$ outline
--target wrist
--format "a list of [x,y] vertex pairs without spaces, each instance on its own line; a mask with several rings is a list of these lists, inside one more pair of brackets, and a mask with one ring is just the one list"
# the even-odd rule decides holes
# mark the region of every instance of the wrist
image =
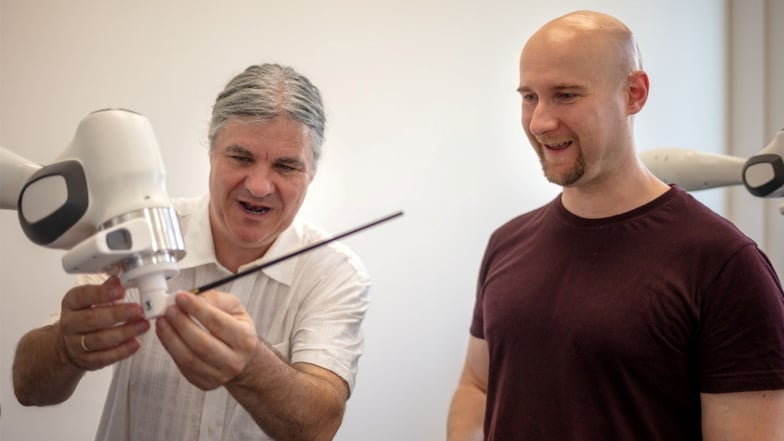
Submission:
[[258,380],[264,368],[261,367],[263,358],[263,352],[268,349],[264,343],[259,339],[258,339],[255,347],[241,371],[226,383],[226,386],[232,388],[247,388],[251,385],[258,385]]

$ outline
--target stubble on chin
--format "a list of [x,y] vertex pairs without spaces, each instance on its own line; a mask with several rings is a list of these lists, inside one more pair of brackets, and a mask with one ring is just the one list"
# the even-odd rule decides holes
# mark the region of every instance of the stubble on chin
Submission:
[[558,173],[548,169],[548,164],[542,153],[539,156],[541,166],[546,179],[550,182],[563,187],[574,185],[585,173],[585,161],[582,155],[579,155],[570,169],[564,172]]

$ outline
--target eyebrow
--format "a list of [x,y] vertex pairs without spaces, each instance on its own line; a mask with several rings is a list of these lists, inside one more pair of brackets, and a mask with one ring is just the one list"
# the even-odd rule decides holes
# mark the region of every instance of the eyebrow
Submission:
[[[574,83],[561,83],[551,88],[556,91],[571,90],[583,90],[587,88],[585,86]],[[520,93],[533,92],[531,88],[527,86],[520,86],[515,90]]]
[[[283,156],[275,159],[276,163],[299,167],[304,167],[306,163],[304,159],[294,156]],[[237,154],[255,158],[255,154],[249,150],[239,145],[234,144],[226,147],[224,152],[230,154]]]
[[282,164],[302,167],[303,166],[305,165],[305,161],[299,158],[293,157],[281,157],[275,162]]
[[231,153],[248,155],[249,156],[253,156],[252,152],[251,152],[245,148],[235,144],[231,145],[230,145],[225,148],[224,152]]

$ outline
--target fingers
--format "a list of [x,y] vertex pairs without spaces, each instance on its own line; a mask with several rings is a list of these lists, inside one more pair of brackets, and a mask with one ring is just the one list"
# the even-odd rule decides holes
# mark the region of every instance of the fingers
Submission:
[[[121,345],[125,342],[143,334],[150,328],[150,323],[146,320],[137,320],[108,328],[82,334],[70,336],[71,339],[75,339],[80,350],[86,353],[94,353],[112,349]],[[72,340],[70,346],[75,347]]]
[[177,307],[170,307],[164,316],[158,318],[156,322],[156,332],[163,346],[170,354],[182,373],[191,383],[204,390],[210,390],[220,386],[230,379],[234,374],[223,367],[225,363],[229,362],[234,356],[231,350],[220,340],[211,335],[202,325],[196,322]]
[[156,322],[156,330],[160,340],[188,380],[202,389],[209,389],[222,385],[242,372],[255,352],[259,341],[255,333],[255,327],[240,303],[233,295],[212,291],[201,296],[183,292],[176,294],[176,306],[170,308]]
[[83,333],[112,326],[120,323],[139,319],[143,317],[143,310],[137,303],[116,302],[124,298],[125,292],[117,278],[113,277],[100,286],[86,285],[72,288],[63,298],[60,319],[67,333]]
[[[254,323],[235,295],[215,291],[209,291],[199,296],[186,292],[178,294],[175,299],[177,307],[189,316],[197,320],[213,336],[222,342],[231,350],[242,353],[255,350],[258,340]],[[195,345],[200,335],[193,333],[191,342]],[[183,336],[187,339],[192,335],[187,331],[191,328],[185,328]]]
[[72,310],[78,310],[90,307],[96,305],[108,304],[124,298],[125,292],[117,277],[110,277],[101,286],[91,285],[78,286],[71,289],[64,298],[61,305],[63,309]]
[[99,286],[86,285],[73,288],[63,298],[60,320],[58,324],[64,354],[70,362],[80,368],[90,370],[97,369],[125,358],[137,351],[140,346],[137,337],[147,331],[151,325],[144,318],[141,306],[135,303],[116,302],[124,298],[125,292],[117,278],[111,278]]
[[[230,338],[226,329],[237,325],[230,315],[214,306],[217,302],[208,302],[206,297],[196,296],[190,293],[178,293],[175,299],[176,307],[167,309],[164,325],[170,324],[183,346],[183,353],[190,353],[212,365],[220,365],[225,360],[233,356],[230,344]],[[235,298],[233,296],[225,295],[225,297]]]
[[231,294],[213,290],[207,291],[200,295],[196,295],[186,292],[176,297],[179,301],[179,305],[190,314],[196,314],[200,311],[208,312],[211,308],[207,308],[202,304],[194,301],[201,300],[214,307],[229,314],[245,314],[244,308],[237,297]]
[[[112,364],[133,355],[140,347],[140,341],[136,338],[131,338],[120,341],[115,345],[106,347],[99,343],[99,348],[93,348],[89,342],[92,340],[100,341],[102,337],[96,338],[96,334],[83,334],[79,337],[71,336],[67,338],[63,337],[64,355],[74,366],[84,370],[96,370]],[[147,328],[149,328],[149,323],[144,322]]]
[[237,323],[231,315],[244,313],[244,309],[235,296],[217,291],[209,291],[199,296],[186,292],[177,294],[175,301],[178,308],[187,315],[193,317],[221,341],[231,345],[232,332]]

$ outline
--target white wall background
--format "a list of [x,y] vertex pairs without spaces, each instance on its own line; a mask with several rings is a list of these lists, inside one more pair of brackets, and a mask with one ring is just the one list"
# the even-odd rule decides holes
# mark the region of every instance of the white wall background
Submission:
[[[729,3],[730,25],[730,104],[729,125],[730,133],[728,151],[732,155],[746,157],[755,154],[771,141],[778,130],[784,130],[784,84],[781,80],[784,76],[784,52],[781,47],[784,42],[784,29],[780,25],[784,20],[784,2],[777,0],[733,0]],[[779,238],[784,236],[784,222],[779,208],[782,203],[781,199],[762,199],[750,198],[744,187],[734,187],[729,192],[727,214],[734,222],[765,248],[774,265],[778,267],[780,279],[784,272],[784,248],[778,246]]]
[[[727,103],[727,15],[723,0],[633,2],[614,0],[540,2],[520,0],[403,0],[376,2],[356,0],[275,2],[256,0],[197,1],[0,0],[0,144],[39,163],[51,163],[68,142],[81,118],[101,107],[126,107],[146,114],[155,128],[169,176],[171,195],[197,195],[206,190],[208,167],[204,138],[212,100],[228,79],[249,64],[272,60],[291,65],[310,77],[323,91],[328,111],[326,154],[303,211],[308,217],[335,232],[399,209],[407,211],[404,218],[346,241],[362,256],[374,277],[373,302],[366,320],[367,341],[358,382],[337,440],[442,440],[448,404],[460,370],[473,301],[476,272],[488,234],[504,220],[549,201],[559,190],[546,182],[520,128],[516,61],[524,40],[546,20],[575,9],[598,9],[618,16],[637,32],[652,84],[651,99],[637,120],[639,147],[678,146],[719,152],[725,150]],[[23,236],[14,212],[0,212],[0,384],[0,438],[4,441],[55,439],[67,441],[93,438],[110,374],[109,369],[87,375],[73,398],[64,404],[48,408],[22,408],[13,397],[10,375],[15,344],[24,332],[39,325],[54,311],[73,280],[60,269],[60,252],[37,247]],[[723,192],[711,191],[698,195],[718,211],[723,211]]]

